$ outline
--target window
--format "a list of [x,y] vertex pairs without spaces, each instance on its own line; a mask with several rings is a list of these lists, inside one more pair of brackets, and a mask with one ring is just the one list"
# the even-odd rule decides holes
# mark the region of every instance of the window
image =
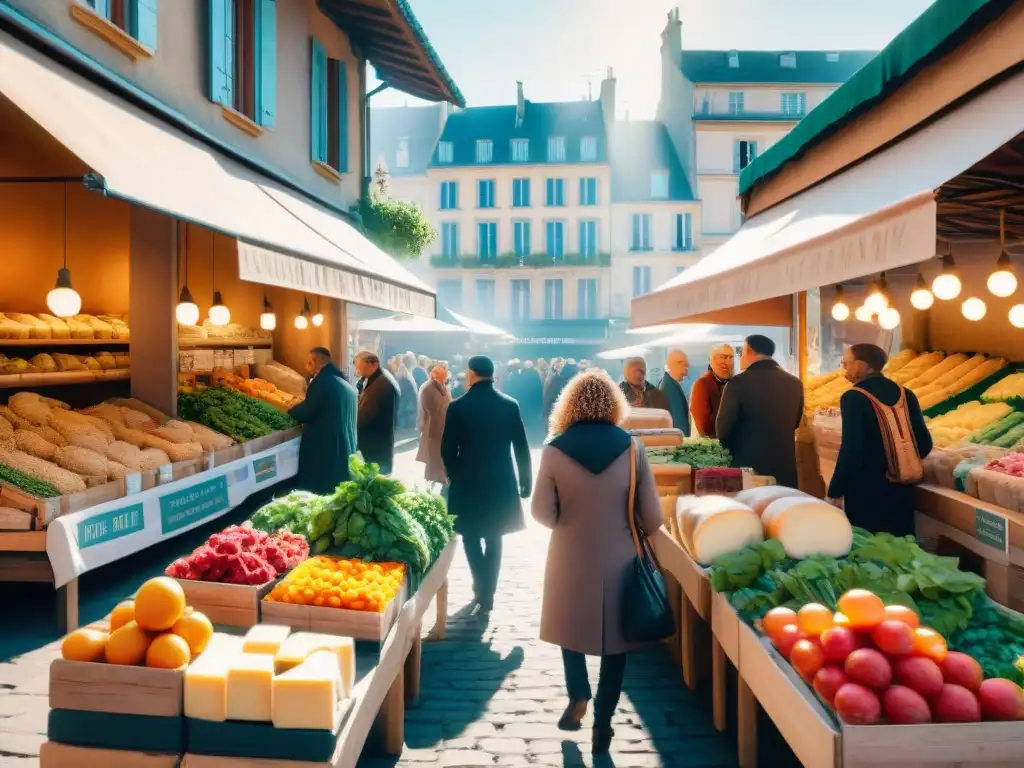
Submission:
[[493,142],[490,140],[477,140],[475,154],[476,162],[482,164],[491,163],[493,159]]
[[513,221],[514,237],[514,251],[517,256],[522,257],[528,256],[531,252],[531,226],[529,221]]
[[564,257],[564,237],[565,231],[564,222],[560,221],[549,221],[546,225],[546,253],[556,260]]
[[563,319],[563,281],[560,279],[547,279],[545,282],[545,296],[544,313],[545,319],[554,320],[558,320]]
[[796,69],[796,54],[792,52],[784,53],[779,55],[779,66],[784,69]]
[[458,182],[454,181],[445,181],[440,183],[440,210],[452,210],[458,208]]
[[482,222],[478,224],[478,255],[482,263],[488,263],[493,261],[497,254],[497,222]]
[[527,279],[515,279],[511,281],[511,298],[512,302],[511,311],[511,317],[514,322],[520,322],[529,321],[531,316],[530,307],[530,281]]
[[276,15],[277,7],[274,0],[209,0],[209,37],[210,53],[209,68],[210,99],[262,126],[274,126],[276,114]]
[[738,115],[744,112],[744,92],[729,92],[728,97],[728,110],[730,115]]
[[491,279],[478,279],[475,284],[476,300],[476,314],[481,317],[493,317],[494,313],[495,281]]
[[495,207],[495,184],[494,180],[479,180],[477,186],[477,208],[491,208]]
[[635,298],[651,292],[651,267],[647,266],[637,266],[633,268],[633,297]]
[[442,223],[441,229],[442,241],[442,255],[447,259],[454,259],[458,257],[460,252],[458,224],[450,222]]
[[[328,57],[325,48],[316,38],[312,38],[311,89],[311,122],[312,162],[329,166],[339,172],[347,172],[349,156],[348,85],[347,69],[344,63]],[[401,168],[401,141],[395,163]],[[408,139],[405,143],[405,162],[408,166]]]
[[651,214],[634,214],[632,218],[632,233],[630,251],[647,251],[652,250],[651,240],[652,222],[652,218]]
[[840,55],[839,52],[826,52],[826,61],[829,63],[838,63],[840,59]]
[[409,164],[409,138],[401,138],[398,143],[395,164],[397,168],[408,168]]
[[577,313],[579,319],[595,319],[598,315],[597,288],[597,279],[578,279],[578,300]]
[[734,172],[738,173],[755,159],[757,155],[757,142],[748,140],[736,140],[734,143]]
[[555,179],[550,178],[546,180],[546,206],[565,206],[564,189],[564,179],[559,178]]
[[669,179],[667,171],[656,171],[651,173],[651,199],[667,199],[669,195]]
[[529,158],[529,143],[528,139],[511,139],[511,157],[513,162],[528,162]]
[[597,185],[597,179],[592,177],[585,177],[580,179],[580,206],[593,206],[598,204]]
[[439,280],[437,286],[437,301],[448,308],[457,311],[461,311],[462,307],[462,279],[446,279],[444,280]]
[[143,45],[153,50],[157,48],[157,0],[86,0],[85,4],[97,14],[130,35]]
[[781,110],[784,115],[793,116],[803,116],[806,111],[806,93],[800,92],[795,92],[791,93],[781,93]]
[[439,164],[452,164],[454,157],[454,146],[452,142],[448,141],[442,141],[438,143],[437,154]]
[[677,251],[689,251],[693,249],[692,236],[692,215],[689,213],[677,213],[674,218],[673,249]]
[[586,136],[580,140],[580,160],[583,162],[593,162],[597,160],[597,137]]
[[579,254],[589,257],[596,257],[598,252],[598,222],[594,220],[585,220],[579,222]]
[[530,193],[531,189],[530,184],[530,179],[526,178],[513,179],[513,207],[520,208],[530,207]]
[[565,162],[566,158],[565,145],[565,136],[548,137],[547,154],[547,162]]
[[738,52],[734,51],[728,52],[728,67],[734,69],[739,68],[739,59]]

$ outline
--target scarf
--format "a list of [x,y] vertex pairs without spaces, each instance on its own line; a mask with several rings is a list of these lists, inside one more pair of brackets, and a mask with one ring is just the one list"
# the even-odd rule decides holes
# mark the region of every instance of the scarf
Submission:
[[618,426],[602,422],[579,422],[551,440],[549,444],[579,464],[593,475],[600,474],[625,452],[630,448],[630,435]]

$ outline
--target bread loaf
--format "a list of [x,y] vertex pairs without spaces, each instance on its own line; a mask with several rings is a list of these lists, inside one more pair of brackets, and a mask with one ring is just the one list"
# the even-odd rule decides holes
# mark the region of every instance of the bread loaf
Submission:
[[711,495],[698,497],[689,495],[680,497],[676,509],[677,529],[683,544],[696,561],[705,565],[710,564],[720,555],[732,552],[763,540],[764,536],[761,521],[751,508],[731,498]]

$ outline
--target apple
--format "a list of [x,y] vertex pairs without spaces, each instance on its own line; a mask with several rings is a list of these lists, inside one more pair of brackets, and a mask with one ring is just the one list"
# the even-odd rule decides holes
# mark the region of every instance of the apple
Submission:
[[882,691],[892,685],[893,671],[890,663],[884,655],[877,650],[869,648],[859,648],[851,653],[847,658],[844,665],[844,670],[849,679],[854,682],[859,683],[875,691]]
[[886,720],[893,724],[917,724],[930,723],[933,719],[927,702],[921,695],[909,687],[898,685],[894,685],[884,691],[881,700],[883,712]]
[[881,714],[881,706],[878,696],[871,690],[857,683],[850,683],[843,684],[836,693],[834,699],[834,705],[839,716],[846,723],[852,725],[871,725],[877,723]]
[[947,683],[961,686],[973,692],[977,692],[984,678],[981,665],[973,658],[966,654],[950,650],[940,665],[944,681]]
[[981,720],[981,711],[978,699],[972,692],[963,686],[946,683],[943,687],[941,692],[932,701],[933,714],[936,721],[946,723],[969,722],[976,722]]
[[983,716],[987,720],[1016,721],[1024,719],[1024,690],[1011,680],[1000,678],[991,678],[983,681],[980,686],[977,695]]
[[801,639],[796,642],[791,651],[789,660],[791,664],[805,680],[811,681],[824,664],[825,660],[821,647],[814,641],[810,639]]
[[782,656],[788,659],[795,644],[806,637],[796,624],[784,626],[777,631],[777,637],[771,638],[774,644]]

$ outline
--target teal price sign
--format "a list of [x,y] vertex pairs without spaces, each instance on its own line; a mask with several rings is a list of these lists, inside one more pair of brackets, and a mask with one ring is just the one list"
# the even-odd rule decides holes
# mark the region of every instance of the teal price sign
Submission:
[[145,521],[143,504],[139,503],[115,510],[107,511],[78,522],[77,527],[77,536],[79,549],[84,549],[118,539],[145,530]]
[[216,478],[161,496],[159,500],[162,534],[166,535],[224,511],[229,507],[228,487],[226,477],[222,475]]
[[979,508],[975,508],[975,538],[982,543],[1008,553],[1009,551],[1008,520],[1005,516]]
[[276,477],[277,473],[277,455],[272,455],[256,459],[252,462],[254,478],[257,483],[265,482]]

